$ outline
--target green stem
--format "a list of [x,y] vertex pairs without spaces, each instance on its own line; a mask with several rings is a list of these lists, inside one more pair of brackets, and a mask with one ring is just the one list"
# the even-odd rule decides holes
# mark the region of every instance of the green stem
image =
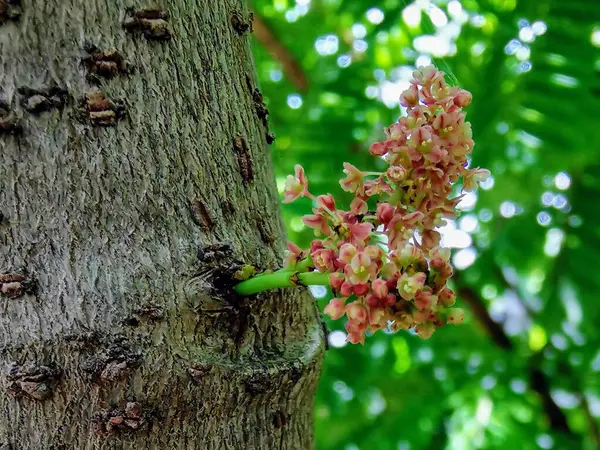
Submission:
[[311,272],[305,272],[301,273],[296,270],[287,270],[283,269],[273,273],[251,278],[236,285],[234,289],[240,295],[246,296],[258,293],[267,290],[286,287],[318,285],[329,286],[329,273]]

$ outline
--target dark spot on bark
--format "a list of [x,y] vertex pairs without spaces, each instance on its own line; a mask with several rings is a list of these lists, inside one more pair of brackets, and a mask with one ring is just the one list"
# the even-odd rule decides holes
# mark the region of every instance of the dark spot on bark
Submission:
[[250,76],[246,75],[246,84],[248,89],[252,96],[252,99],[255,109],[257,115],[268,132],[268,122],[267,118],[269,114],[269,111],[264,102],[264,98],[262,94],[259,89],[253,87],[253,83]]
[[141,325],[142,320],[149,322],[156,322],[162,320],[164,317],[164,313],[163,308],[152,303],[148,303],[136,310],[135,310],[131,316],[125,319],[124,323],[129,326],[136,327]]
[[202,231],[208,232],[212,230],[214,226],[213,220],[209,209],[206,205],[205,201],[200,198],[196,198],[191,201],[190,206],[190,210],[194,223],[199,226],[204,230]]
[[142,364],[142,355],[137,351],[121,336],[116,336],[113,341],[105,345],[105,348],[99,353],[89,358],[82,364],[82,368],[89,376],[91,380],[97,383],[116,382],[124,379],[134,370]]
[[302,375],[303,372],[301,368],[296,365],[292,365],[290,369],[290,379],[293,385],[297,384],[297,382],[301,379]]
[[240,36],[247,32],[253,32],[253,21],[254,17],[252,12],[248,14],[247,18],[245,18],[241,11],[233,11],[230,22],[232,26],[237,33]]
[[261,121],[265,128],[268,128],[268,122],[267,118],[269,114],[269,111],[264,103],[264,99],[262,93],[258,89],[254,89],[252,96],[256,112],[258,117]]
[[111,49],[103,51],[92,45],[88,45],[85,49],[88,54],[89,55],[83,58],[83,62],[87,68],[88,72],[88,80],[92,82],[98,82],[100,78],[113,78],[117,76],[129,73],[130,69],[124,58],[117,49]]
[[81,103],[81,107],[79,117],[85,122],[98,127],[104,127],[113,126],[124,116],[125,106],[123,101],[110,101],[103,92],[98,90],[92,90],[86,94]]
[[6,217],[1,211],[0,213],[0,224],[1,224],[5,221]]
[[22,14],[21,0],[0,0],[0,25],[1,25],[8,21],[17,21]]
[[266,140],[268,145],[272,145],[275,140],[275,134],[271,132],[268,132],[266,135]]
[[83,331],[85,332],[69,334],[65,336],[65,341],[75,344],[76,347],[83,350],[89,350],[94,348],[101,344],[101,339],[99,334],[95,331]]
[[161,9],[148,9],[136,10],[129,8],[126,12],[126,17],[123,23],[123,27],[130,32],[141,33],[146,39],[153,40],[169,40],[173,35],[168,22],[169,17],[167,12]]
[[233,250],[230,244],[226,243],[215,243],[198,249],[197,256],[200,261],[204,263],[213,263],[219,261],[227,260],[231,260],[233,256]]
[[141,403],[133,401],[129,401],[122,407],[110,408],[104,411],[94,414],[91,420],[92,428],[94,432],[97,436],[104,437],[143,430],[147,428],[150,422],[152,412],[147,410]]
[[226,198],[226,199],[222,201],[221,206],[222,209],[225,214],[230,215],[234,213],[236,209],[234,203],[230,198]]
[[137,327],[140,325],[140,322],[138,318],[134,317],[130,317],[126,319],[125,320],[124,322],[126,326]]
[[52,109],[61,109],[66,105],[68,97],[68,93],[66,90],[59,87],[51,87],[39,90],[28,87],[22,87],[17,90],[21,96],[20,105],[30,113],[37,114],[48,111]]
[[208,364],[197,364],[187,369],[188,373],[192,380],[197,382],[199,381],[210,373],[213,367],[212,365]]
[[277,429],[281,428],[285,426],[289,423],[290,418],[289,414],[282,410],[278,410],[273,413],[273,424]]
[[36,363],[28,363],[21,366],[15,364],[11,367],[7,376],[8,386],[8,393],[17,398],[27,397],[39,401],[48,399],[52,394],[54,389],[60,378],[60,371],[53,365],[40,365]]
[[248,393],[253,395],[260,394],[264,393],[273,388],[275,384],[275,380],[269,374],[263,373],[257,373],[259,374],[254,374],[247,379],[245,386]]
[[249,147],[244,137],[242,136],[237,136],[234,141],[234,148],[239,164],[240,168],[240,172],[244,181],[248,183],[254,180],[254,175],[253,160],[251,152]]
[[143,306],[135,311],[135,315],[141,318],[151,321],[161,321],[164,317],[164,312],[163,308],[153,303],[148,303]]
[[37,281],[33,278],[22,274],[14,273],[7,273],[5,274],[0,274],[0,294],[5,297],[10,298],[18,298],[24,295],[37,295]]
[[0,135],[4,134],[11,135],[19,135],[23,131],[20,118],[16,114],[15,112],[10,109],[9,105],[3,102],[0,102]]
[[260,236],[264,243],[268,244],[272,244],[276,239],[275,235],[272,229],[270,222],[265,218],[260,218],[260,216],[257,220],[257,227],[259,231]]

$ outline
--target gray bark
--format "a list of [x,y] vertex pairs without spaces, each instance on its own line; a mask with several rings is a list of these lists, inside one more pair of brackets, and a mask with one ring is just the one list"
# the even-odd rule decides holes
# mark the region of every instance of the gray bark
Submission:
[[[323,352],[323,336],[317,309],[309,294],[292,289],[239,299],[215,279],[235,259],[265,267],[280,264],[284,238],[266,139],[265,110],[258,93],[247,28],[249,13],[243,0],[163,0],[167,14],[125,12],[132,3],[124,0],[23,0],[19,8],[14,0],[0,22],[0,198],[0,389],[0,449],[312,449],[312,404]],[[198,257],[198,248],[228,243],[232,252],[210,247]],[[156,6],[137,0],[136,9]],[[0,17],[10,2],[0,0]],[[107,50],[117,48],[124,61]]]

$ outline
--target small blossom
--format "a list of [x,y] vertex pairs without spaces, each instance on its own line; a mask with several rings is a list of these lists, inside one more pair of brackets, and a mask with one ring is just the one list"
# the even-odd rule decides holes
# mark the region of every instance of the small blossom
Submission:
[[369,223],[357,223],[349,226],[350,240],[357,243],[363,243],[369,236],[373,229],[373,224]]
[[376,212],[378,221],[386,226],[390,222],[394,215],[395,211],[394,207],[388,203],[381,203],[377,206],[377,210]]
[[284,267],[289,268],[294,268],[299,261],[303,258],[305,254],[302,249],[292,242],[288,241],[287,244],[288,253],[284,260]]
[[411,276],[406,273],[402,274],[397,283],[397,288],[399,293],[402,298],[408,301],[413,299],[418,291],[423,288],[426,277],[425,273],[419,272]]
[[364,214],[367,212],[368,208],[367,204],[364,200],[359,197],[355,197],[350,206],[351,212],[354,214]]
[[295,175],[288,175],[285,185],[284,194],[284,203],[290,203],[297,199],[297,198],[302,197],[308,194],[308,181],[305,175],[304,170],[301,165],[295,165]]
[[333,298],[324,309],[324,313],[330,316],[334,321],[340,318],[344,315],[345,309],[345,300],[341,298]]
[[347,305],[345,310],[346,314],[350,320],[362,323],[366,321],[368,316],[368,312],[366,307],[358,301],[356,301]]
[[456,93],[453,99],[455,105],[461,108],[467,107],[471,103],[472,97],[471,93],[465,90],[459,89],[458,93]]
[[343,190],[349,192],[354,192],[358,190],[362,187],[364,177],[364,173],[357,169],[356,167],[349,163],[346,162],[343,164],[344,168],[344,172],[346,175],[346,177],[340,180],[340,184]]
[[448,315],[447,317],[448,323],[451,323],[456,325],[462,323],[464,320],[465,315],[463,310],[460,308],[452,308],[448,311]]
[[437,305],[438,297],[429,290],[421,290],[415,295],[414,302],[415,306],[421,311],[428,310]]
[[387,297],[388,293],[388,288],[385,280],[378,278],[372,282],[371,287],[376,297],[380,299]]
[[413,84],[407,90],[403,91],[400,97],[400,104],[405,107],[413,107],[417,105],[419,100],[419,96],[418,87]]
[[464,178],[463,189],[465,191],[472,191],[476,189],[479,183],[481,183],[487,180],[491,174],[489,170],[477,168],[467,172]]
[[390,166],[388,170],[386,171],[386,175],[389,180],[396,183],[401,181],[404,180],[407,174],[406,170],[401,166],[399,165],[392,165],[394,166]]
[[330,194],[327,194],[323,195],[319,195],[316,200],[318,209],[324,211],[326,211],[330,213],[334,211],[336,211],[335,201],[332,195]]
[[381,156],[385,155],[388,151],[389,150],[388,148],[384,143],[380,142],[375,142],[370,146],[369,151],[373,156]]
[[439,302],[443,305],[447,307],[451,306],[455,304],[455,295],[453,291],[447,288],[443,288],[438,295]]
[[353,245],[349,243],[344,243],[341,247],[339,251],[339,260],[345,263],[349,263],[352,259],[357,253],[357,250],[354,245]]
[[317,236],[321,234],[330,235],[332,231],[326,218],[319,214],[312,215],[306,215],[302,217],[303,223],[307,226],[314,229]]

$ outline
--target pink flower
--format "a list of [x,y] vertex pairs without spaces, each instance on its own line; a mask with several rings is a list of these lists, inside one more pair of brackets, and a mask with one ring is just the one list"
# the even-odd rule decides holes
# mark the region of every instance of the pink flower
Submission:
[[415,326],[415,330],[419,336],[423,339],[428,339],[432,336],[435,331],[435,329],[434,324],[430,322],[425,322],[427,323],[419,324],[416,328]]
[[393,192],[393,188],[385,182],[381,176],[375,179],[371,180],[366,180],[364,184],[364,190],[365,194],[369,197],[377,195],[384,193],[389,193]]
[[370,287],[368,284],[358,284],[353,286],[353,294],[359,297],[365,296],[369,291]]
[[403,91],[400,97],[400,104],[405,107],[413,107],[417,105],[419,100],[419,96],[418,87],[413,84],[407,90]]
[[344,243],[340,248],[339,253],[339,257],[338,255],[339,260],[345,263],[349,263],[352,259],[357,253],[357,249],[353,245],[349,243]]
[[440,233],[434,230],[424,230],[421,235],[422,239],[422,246],[426,249],[430,249],[438,246],[440,241],[441,237]]
[[288,241],[287,244],[288,253],[284,261],[284,267],[289,268],[294,268],[299,261],[303,258],[305,254],[302,249],[292,242]]
[[373,229],[373,224],[369,223],[357,223],[349,226],[350,238],[351,241],[360,244],[364,243],[369,236]]
[[449,323],[457,325],[463,322],[465,317],[464,311],[460,308],[451,308],[448,313],[447,319]]
[[345,278],[343,274],[338,272],[334,272],[330,274],[329,279],[330,285],[333,291],[339,291],[342,285],[345,280]]
[[319,195],[316,200],[317,206],[320,210],[326,211],[330,213],[336,211],[335,201],[332,195],[330,194],[326,194],[324,195]]
[[302,222],[307,226],[315,230],[315,235],[317,236],[321,234],[327,235],[331,235],[332,231],[326,218],[319,214],[312,215],[306,215],[302,217]]
[[378,278],[373,281],[371,285],[374,294],[377,298],[381,299],[385,298],[388,294],[388,288],[385,280]]
[[305,175],[304,170],[301,165],[295,165],[295,175],[288,175],[285,185],[284,194],[284,203],[290,203],[300,197],[306,196],[308,193],[308,181]]
[[344,315],[345,309],[345,299],[341,298],[333,298],[324,309],[324,313],[330,316],[334,321],[340,318]]
[[361,323],[366,321],[368,317],[368,312],[366,307],[362,303],[355,301],[346,306],[345,311],[348,318],[352,321]]
[[344,168],[344,172],[346,175],[346,177],[340,180],[340,184],[343,190],[349,192],[353,192],[360,191],[363,183],[364,173],[357,169],[356,167],[349,163],[346,162],[343,164]]
[[345,273],[348,280],[353,284],[363,284],[368,282],[372,275],[373,271],[371,266],[372,262],[369,256],[363,252],[359,252],[354,256],[349,264],[345,268]]
[[385,144],[381,142],[375,142],[370,146],[369,151],[373,156],[381,156],[385,155],[388,151],[388,148]]
[[433,79],[441,73],[432,64],[427,66],[421,66],[416,69],[412,74],[414,82],[422,86],[430,84]]
[[311,254],[313,263],[315,267],[319,272],[323,273],[335,270],[334,263],[334,259],[335,255],[333,250],[329,249],[320,249]]
[[439,301],[442,305],[447,307],[451,306],[455,304],[455,295],[453,291],[447,288],[444,288],[439,292],[438,297]]
[[402,166],[398,165],[393,165],[389,167],[390,168],[386,171],[386,175],[389,180],[395,183],[397,183],[404,180],[405,179],[407,175],[407,171]]
[[367,212],[368,208],[367,204],[364,200],[359,197],[355,197],[351,203],[350,207],[353,214],[364,214]]
[[378,221],[383,224],[386,225],[391,221],[394,215],[395,211],[394,207],[388,203],[380,203],[377,207],[376,213]]
[[422,289],[426,280],[426,273],[419,272],[411,276],[406,273],[402,274],[397,283],[397,288],[400,295],[403,299],[408,301],[413,299],[418,291]]
[[467,107],[471,103],[472,97],[471,93],[468,91],[461,89],[459,89],[457,93],[454,96],[454,104],[459,107],[462,108]]
[[467,171],[464,177],[463,188],[464,191],[472,191],[477,189],[478,184],[483,182],[487,180],[491,174],[489,170],[477,168],[472,170]]
[[431,291],[423,289],[418,292],[415,296],[414,301],[415,306],[421,311],[428,310],[437,305],[438,299],[436,295],[433,295]]

